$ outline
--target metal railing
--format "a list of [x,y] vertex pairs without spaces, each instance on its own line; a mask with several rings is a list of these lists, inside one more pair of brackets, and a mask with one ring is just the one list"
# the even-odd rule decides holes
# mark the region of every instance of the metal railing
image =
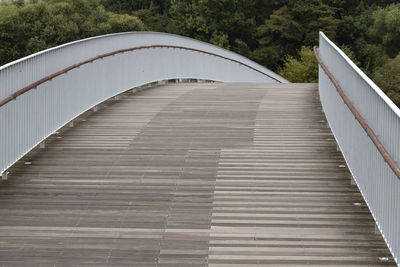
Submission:
[[319,51],[315,50],[317,58],[320,64],[319,77],[319,90],[321,102],[325,115],[339,147],[345,159],[352,176],[352,180],[356,183],[368,206],[375,220],[376,225],[388,246],[397,264],[399,264],[400,250],[400,171],[399,167],[400,157],[400,110],[344,53],[322,33],[320,33]]
[[156,81],[180,78],[189,78],[231,82],[288,82],[282,77],[254,62],[237,54],[207,43],[180,36],[162,33],[144,32],[133,32],[107,35],[76,41],[37,53],[0,67],[0,172],[5,180],[7,176],[7,169],[32,149],[57,130],[84,112],[107,99],[132,88]]

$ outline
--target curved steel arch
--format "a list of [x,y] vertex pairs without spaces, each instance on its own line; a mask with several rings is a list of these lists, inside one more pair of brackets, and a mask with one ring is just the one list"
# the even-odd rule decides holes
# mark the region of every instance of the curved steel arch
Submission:
[[254,62],[233,52],[202,42],[185,37],[163,33],[145,32],[132,32],[100,36],[69,43],[37,53],[0,67],[0,172],[6,177],[6,170],[23,156],[58,129],[87,110],[109,98],[132,88],[151,82],[162,80],[180,78],[189,78],[213,80],[225,82],[288,82],[282,77]]

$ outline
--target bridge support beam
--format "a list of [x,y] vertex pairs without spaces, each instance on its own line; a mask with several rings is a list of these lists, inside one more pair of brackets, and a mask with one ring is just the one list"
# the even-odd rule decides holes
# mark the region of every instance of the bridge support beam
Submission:
[[5,181],[8,179],[8,172],[7,171],[3,171],[5,172],[1,173],[2,180]]

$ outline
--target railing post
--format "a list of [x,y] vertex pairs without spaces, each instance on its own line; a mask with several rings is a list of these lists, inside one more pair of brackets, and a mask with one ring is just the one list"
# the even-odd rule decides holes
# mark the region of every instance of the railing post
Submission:
[[45,147],[45,141],[44,139],[41,143],[40,141],[39,147],[42,149],[46,148]]
[[381,233],[377,224],[375,222],[375,234],[377,235],[381,235]]
[[350,181],[351,185],[356,185],[355,179],[354,179],[353,175],[350,174]]
[[2,171],[1,176],[3,181],[6,181],[8,178],[8,174],[7,170],[3,172]]

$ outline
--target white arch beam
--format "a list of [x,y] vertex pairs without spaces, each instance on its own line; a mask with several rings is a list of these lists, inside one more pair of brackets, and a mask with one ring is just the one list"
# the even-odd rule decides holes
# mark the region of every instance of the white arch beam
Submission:
[[180,78],[190,78],[228,82],[265,82],[274,83],[287,81],[275,73],[248,59],[237,54],[212,45],[185,37],[162,33],[140,32],[106,35],[82,40],[66,44],[37,53],[0,67],[0,172],[6,177],[6,170],[23,156],[57,130],[84,112],[107,99],[134,87],[156,81]]

